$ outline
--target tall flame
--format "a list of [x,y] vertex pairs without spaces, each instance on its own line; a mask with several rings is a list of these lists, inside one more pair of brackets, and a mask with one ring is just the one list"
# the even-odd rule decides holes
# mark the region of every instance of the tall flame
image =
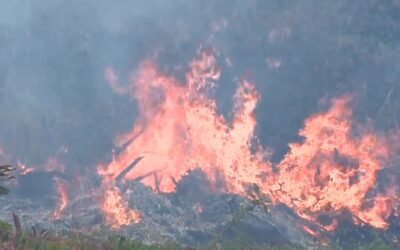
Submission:
[[[18,159],[16,159],[16,169],[20,175],[26,175],[32,172],[39,171],[51,172],[64,173],[65,171],[65,164],[59,161],[57,157],[51,156],[47,158],[45,163],[40,165],[31,165],[29,166],[23,163]],[[68,199],[67,184],[59,175],[52,178],[55,184],[58,197],[58,202],[53,212],[48,216],[54,219],[59,219],[64,211],[68,204]]]
[[[379,228],[388,227],[387,219],[397,203],[395,196],[387,194],[373,194],[378,174],[391,154],[387,140],[366,127],[359,126],[360,136],[352,135],[352,111],[349,106],[350,96],[345,96],[334,99],[329,110],[314,115],[307,119],[300,134],[304,139],[303,143],[290,143],[290,150],[273,171],[272,163],[265,158],[265,149],[258,144],[254,132],[257,123],[253,112],[260,97],[254,85],[246,80],[239,81],[234,99],[233,121],[229,122],[217,112],[217,106],[211,92],[217,85],[221,73],[212,50],[199,52],[199,58],[192,61],[184,82],[160,71],[155,63],[149,60],[142,63],[139,69],[131,78],[131,84],[127,86],[120,86],[116,73],[109,67],[105,73],[116,93],[127,93],[137,101],[140,113],[134,126],[130,132],[119,136],[117,142],[124,149],[108,164],[99,165],[98,173],[103,176],[106,183],[110,183],[139,156],[144,156],[140,163],[126,174],[125,179],[133,180],[138,179],[155,191],[164,192],[174,192],[176,183],[189,171],[199,167],[206,174],[215,188],[221,188],[227,192],[246,195],[247,184],[256,184],[276,203],[283,203],[292,208],[299,216],[322,225],[331,231],[336,225],[335,217],[329,222],[321,222],[319,216],[326,214],[334,214],[345,209],[349,210],[355,219]],[[112,199],[116,202],[104,209],[106,214],[115,216],[120,213],[121,207],[127,207],[123,200],[111,198],[115,196],[115,187],[109,184],[105,200]],[[121,223],[114,219],[110,223],[115,226],[126,223]]]
[[273,187],[272,196],[296,210],[303,218],[315,219],[317,215],[348,209],[354,217],[366,223],[379,228],[387,227],[387,219],[394,207],[382,207],[384,202],[395,198],[390,196],[382,196],[371,197],[367,205],[367,194],[373,190],[377,180],[377,175],[390,155],[390,149],[385,138],[374,133],[365,128],[359,128],[361,135],[356,137],[351,135],[351,120],[352,112],[348,104],[351,97],[345,96],[333,100],[331,108],[327,111],[312,116],[305,121],[305,126],[299,133],[304,139],[304,143],[290,143],[290,150],[278,166],[279,172],[270,183]]
[[58,192],[59,200],[56,208],[53,213],[53,217],[54,219],[58,219],[62,217],[61,216],[63,212],[67,206],[68,202],[68,197],[66,184],[64,181],[57,177],[55,177],[54,180],[56,184],[57,192]]

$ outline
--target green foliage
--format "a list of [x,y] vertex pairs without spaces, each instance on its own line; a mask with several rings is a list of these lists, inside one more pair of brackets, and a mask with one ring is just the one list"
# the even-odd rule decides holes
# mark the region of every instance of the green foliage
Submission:
[[318,248],[318,250],[345,250],[349,249],[362,250],[388,250],[397,249],[399,248],[391,244],[387,243],[381,239],[377,239],[372,242],[368,244],[354,243],[353,247],[348,245],[346,246],[341,246],[334,244],[323,247]]
[[[55,241],[43,239],[33,239],[31,238],[27,235],[23,235],[20,240],[18,245],[19,249],[25,249],[46,250],[54,250],[52,249],[66,250],[75,249],[75,244],[71,241],[62,241],[64,240]],[[86,246],[79,246],[84,249],[86,248],[84,247]],[[91,248],[87,248],[85,249],[90,249]]]
[[12,226],[9,224],[0,220],[0,242],[6,241],[10,239],[10,237],[12,230]]
[[[280,245],[259,245],[248,242],[244,242],[237,240],[226,242],[215,242],[211,244],[194,248],[187,248],[174,242],[154,245],[147,245],[142,242],[122,236],[108,235],[103,235],[101,239],[96,236],[85,235],[81,234],[77,235],[70,232],[65,232],[65,234],[59,237],[35,236],[30,232],[24,231],[18,241],[18,250],[72,250],[76,249],[83,250],[168,250],[182,250],[186,249],[207,250],[214,250],[218,249],[225,250],[240,250],[245,249],[264,250],[300,250],[304,248],[292,244]],[[12,226],[6,222],[0,221],[0,249],[11,249],[12,243],[15,238],[12,231]],[[367,245],[356,245],[351,249],[362,250],[386,250],[397,249],[393,246],[380,239],[378,239]],[[350,249],[333,245],[328,246],[317,248],[320,250],[341,250]]]
[[[4,181],[9,180],[15,178],[15,177],[11,175],[11,171],[14,169],[9,165],[0,165],[0,181]],[[0,186],[0,195],[4,195],[9,193],[9,189],[3,186]]]
[[0,220],[0,231],[11,232],[12,230],[12,225],[6,222]]
[[148,246],[136,240],[132,240],[128,238],[121,236],[113,236],[108,239],[106,244],[110,248],[108,249],[117,250],[159,250],[163,249],[158,245],[150,246]]
[[195,249],[198,250],[214,250],[218,249],[225,250],[242,250],[246,249],[257,250],[302,250],[303,248],[299,246],[287,244],[288,245],[260,245],[248,243],[242,243],[235,241],[231,241],[233,242],[229,242],[218,244],[214,246],[201,246]]
[[390,245],[386,243],[382,240],[377,240],[366,246],[361,246],[360,245],[359,250],[389,250],[394,249],[393,246]]

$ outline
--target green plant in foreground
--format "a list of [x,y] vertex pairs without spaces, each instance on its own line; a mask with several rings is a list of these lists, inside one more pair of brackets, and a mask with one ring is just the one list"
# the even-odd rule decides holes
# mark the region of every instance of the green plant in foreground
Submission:
[[110,248],[108,249],[117,250],[143,250],[161,250],[161,247],[157,245],[153,246],[148,246],[144,244],[139,241],[130,239],[126,237],[120,236],[112,236],[107,240],[106,245]]
[[[101,238],[92,237],[81,234],[79,242],[74,238],[72,233],[64,232],[66,234],[56,238],[46,237],[32,237],[32,232],[23,231],[16,248],[11,248],[13,238],[13,234],[11,225],[5,222],[0,221],[0,232],[4,232],[8,236],[0,241],[0,249],[32,250],[182,250],[186,249],[207,250],[214,250],[218,249],[225,250],[242,250],[246,249],[259,250],[299,250],[304,248],[288,244],[274,245],[257,245],[240,241],[222,242],[216,242],[212,245],[203,246],[199,246],[195,248],[186,248],[176,243],[171,243],[152,245],[147,245],[138,240],[129,239],[128,237],[111,235],[105,235]],[[387,250],[396,249],[391,245],[380,239],[366,245],[358,244],[351,249],[358,250]],[[345,250],[349,249],[341,246],[328,246],[319,248],[319,250]]]
[[1,221],[0,222],[0,241],[2,242],[11,240],[10,239],[10,238],[12,231],[12,226],[8,223]]

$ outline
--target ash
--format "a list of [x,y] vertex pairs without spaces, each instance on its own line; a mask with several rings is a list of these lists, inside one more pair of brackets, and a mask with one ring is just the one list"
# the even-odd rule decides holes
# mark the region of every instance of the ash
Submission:
[[179,182],[175,193],[158,193],[138,182],[132,181],[117,184],[125,197],[129,202],[130,207],[139,210],[142,215],[142,220],[138,224],[133,223],[114,229],[105,224],[102,212],[98,205],[95,186],[81,186],[70,198],[69,202],[60,219],[54,219],[53,210],[57,203],[57,197],[53,191],[36,198],[26,198],[18,194],[11,194],[0,198],[0,219],[12,223],[12,213],[14,212],[20,217],[22,225],[27,229],[33,227],[47,230],[53,234],[58,235],[74,230],[85,233],[104,234],[105,233],[116,234],[139,240],[147,244],[164,243],[173,241],[192,246],[217,241],[236,241],[266,244],[296,244],[306,247],[315,246],[317,239],[303,230],[303,226],[307,223],[298,217],[286,207],[273,207],[269,213],[257,206],[252,209],[243,209],[249,202],[245,198],[235,195],[215,191],[208,186],[204,174],[195,171],[190,173]]

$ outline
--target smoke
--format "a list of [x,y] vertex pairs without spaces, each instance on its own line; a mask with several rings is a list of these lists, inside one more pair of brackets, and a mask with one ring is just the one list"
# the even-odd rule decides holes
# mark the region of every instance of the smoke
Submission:
[[[1,105],[0,110],[3,120],[0,137],[4,147],[27,163],[41,164],[50,155],[55,155],[64,144],[69,148],[68,156],[62,156],[73,165],[90,165],[108,153],[115,133],[129,128],[135,113],[127,99],[116,97],[105,83],[103,73],[104,67],[112,65],[124,74],[135,68],[142,59],[155,53],[162,67],[182,75],[184,66],[201,44],[220,48],[225,68],[222,79],[228,83],[217,90],[219,110],[227,116],[232,104],[234,89],[229,82],[251,70],[250,74],[261,91],[263,97],[257,112],[261,140],[276,149],[276,159],[286,152],[288,142],[293,140],[307,115],[316,111],[317,102],[321,97],[336,95],[338,91],[355,90],[360,92],[359,114],[364,117],[376,115],[391,85],[396,83],[399,64],[394,55],[398,49],[394,42],[399,30],[392,23],[396,21],[393,8],[399,7],[368,0],[362,3],[321,3],[317,1],[306,1],[301,3],[250,1],[244,3],[240,1],[161,1],[154,3],[143,1],[120,1],[112,3],[108,1],[16,1],[6,0],[1,2],[0,33],[1,37],[0,58]],[[376,6],[380,7],[377,14],[369,12]],[[360,9],[362,14],[355,18]]]
[[[33,1],[3,0],[0,4],[0,145],[5,154],[4,160],[35,167],[38,170],[45,170],[49,159],[57,158],[60,166],[66,166],[63,174],[72,177],[83,172],[95,172],[98,162],[111,162],[115,138],[122,133],[129,132],[136,120],[141,105],[128,95],[122,96],[115,93],[107,82],[106,69],[112,69],[122,87],[129,87],[132,73],[146,59],[150,58],[156,62],[161,71],[176,76],[178,80],[184,79],[190,63],[200,48],[206,50],[215,50],[217,63],[221,68],[220,85],[208,94],[216,99],[216,110],[229,121],[234,119],[232,112],[237,83],[244,78],[255,84],[261,96],[255,111],[257,125],[255,133],[262,144],[273,149],[272,162],[280,162],[289,149],[289,142],[305,140],[297,135],[307,116],[326,108],[327,100],[345,93],[354,93],[352,118],[362,123],[371,122],[381,130],[397,129],[400,106],[398,85],[400,64],[398,56],[400,31],[397,14],[400,7],[395,1],[380,2],[376,0],[345,2],[325,2],[314,0],[295,2],[276,0],[271,1],[253,0],[190,1],[180,0],[151,2],[142,0],[122,1],[91,0],[86,1],[46,0]],[[36,178],[27,178],[30,183]]]

